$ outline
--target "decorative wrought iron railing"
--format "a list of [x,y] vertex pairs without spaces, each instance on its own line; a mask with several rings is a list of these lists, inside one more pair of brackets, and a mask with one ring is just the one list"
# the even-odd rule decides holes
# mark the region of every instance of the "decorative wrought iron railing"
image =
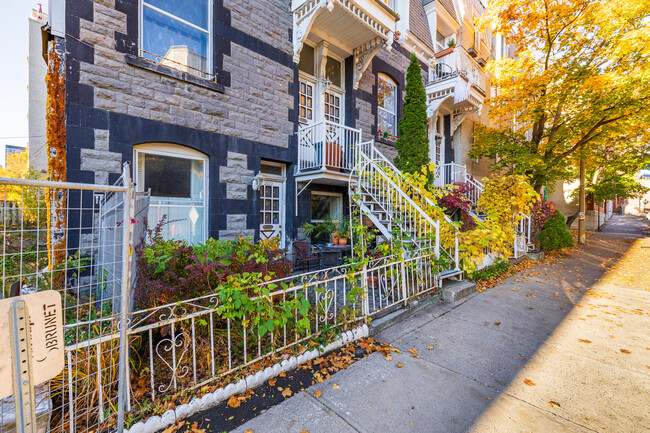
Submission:
[[338,172],[350,172],[355,166],[354,149],[360,143],[361,130],[324,120],[301,128],[298,132],[298,153],[299,171],[304,172],[314,170],[318,170]]

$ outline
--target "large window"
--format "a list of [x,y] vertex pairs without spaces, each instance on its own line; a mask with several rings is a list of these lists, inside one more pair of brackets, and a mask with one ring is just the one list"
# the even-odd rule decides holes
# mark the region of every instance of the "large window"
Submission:
[[378,74],[378,130],[384,133],[388,133],[388,137],[395,136],[397,135],[397,86],[395,82],[387,76],[383,74]]
[[212,27],[212,0],[141,0],[141,55],[150,60],[205,78],[212,79],[212,39],[211,35]]
[[162,227],[162,236],[167,239],[184,240],[192,244],[207,240],[207,158],[198,152],[179,146],[161,143],[137,146],[135,155],[137,168],[136,181],[138,191],[151,191],[148,219],[148,225],[150,229],[154,227],[166,216],[166,222]]
[[342,213],[342,195],[338,193],[318,192],[313,191],[311,194],[311,218],[312,222],[321,222],[328,219],[333,220]]

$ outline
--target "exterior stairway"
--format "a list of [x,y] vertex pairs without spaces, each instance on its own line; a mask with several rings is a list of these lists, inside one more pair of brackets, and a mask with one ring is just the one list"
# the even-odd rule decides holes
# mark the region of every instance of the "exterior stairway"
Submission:
[[[466,196],[469,201],[471,206],[470,213],[479,220],[485,221],[486,216],[478,205],[478,202],[484,190],[484,184],[467,173],[466,166],[453,163],[447,163],[436,167],[435,178],[435,185],[440,188],[444,187],[445,185],[457,183],[465,183],[472,187]],[[522,214],[519,223],[516,228],[516,237],[513,243],[513,257],[518,258],[527,253],[533,246],[530,240],[531,216]]]
[[[442,246],[440,234],[441,222],[432,218],[418,203],[434,204],[425,196],[411,189],[407,193],[400,183],[401,173],[374,145],[373,141],[359,144],[357,151],[357,161],[350,184],[352,197],[356,197],[356,204],[363,215],[369,218],[385,239],[391,242],[402,242],[405,251],[423,249],[433,250],[437,258],[444,257],[449,265],[438,274],[438,279],[441,281],[447,278],[457,277],[462,279],[463,271],[459,268],[458,251],[458,239],[455,232],[455,244],[447,249]],[[451,220],[447,218],[446,223],[451,224]],[[356,175],[356,180],[352,179]]]

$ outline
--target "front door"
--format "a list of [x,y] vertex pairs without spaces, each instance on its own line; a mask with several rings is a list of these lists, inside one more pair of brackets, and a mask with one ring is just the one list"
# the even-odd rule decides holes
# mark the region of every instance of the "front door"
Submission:
[[279,164],[262,162],[261,179],[259,190],[260,192],[260,239],[270,239],[280,237],[280,245],[283,246],[283,242],[282,229],[284,221],[284,188],[285,184],[284,175],[284,166]]

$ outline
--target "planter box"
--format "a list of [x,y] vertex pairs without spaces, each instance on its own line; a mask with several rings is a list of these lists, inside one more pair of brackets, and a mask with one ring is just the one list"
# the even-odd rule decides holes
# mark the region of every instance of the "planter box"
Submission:
[[341,167],[341,146],[333,142],[326,142],[325,151],[325,166],[327,170],[334,171],[340,171]]
[[542,260],[544,257],[544,252],[541,250],[534,250],[529,252],[528,251],[527,256],[528,258],[534,260]]

